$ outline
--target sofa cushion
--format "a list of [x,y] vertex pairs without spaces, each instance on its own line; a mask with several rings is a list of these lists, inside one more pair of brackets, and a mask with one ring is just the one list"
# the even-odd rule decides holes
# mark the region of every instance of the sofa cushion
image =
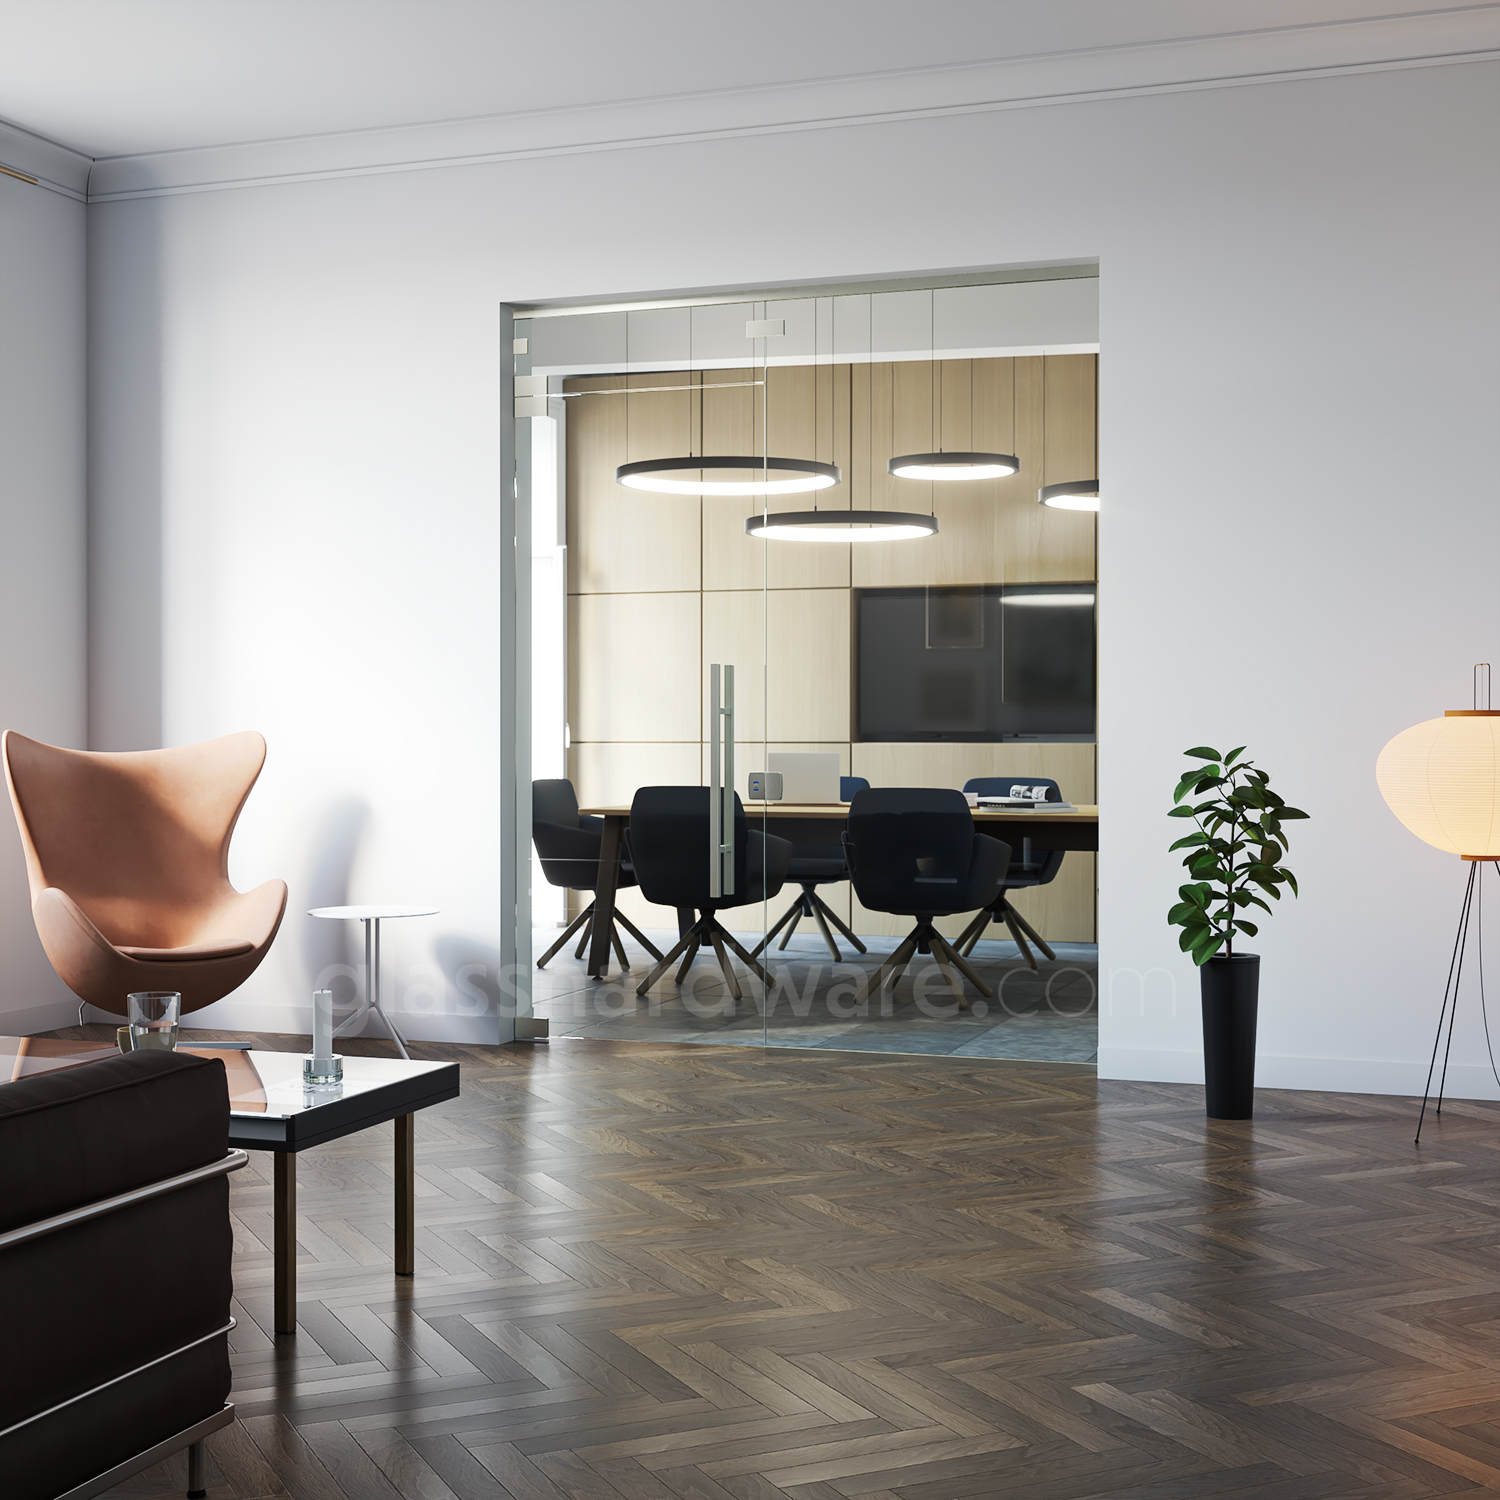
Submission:
[[219,1060],[162,1050],[138,1052],[0,1086],[0,1233],[218,1160],[228,1152],[229,1105],[225,1069]]

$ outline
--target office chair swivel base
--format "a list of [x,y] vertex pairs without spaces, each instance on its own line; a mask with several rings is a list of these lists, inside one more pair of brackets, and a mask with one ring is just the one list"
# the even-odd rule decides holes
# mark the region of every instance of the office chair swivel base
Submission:
[[988,999],[994,993],[967,962],[961,953],[936,930],[930,917],[921,917],[918,926],[877,969],[854,998],[856,1007],[863,1004],[887,982],[894,986],[918,953],[932,955],[948,984],[950,991],[960,1010],[968,1009],[968,1000],[955,969]]
[[726,949],[732,950],[768,989],[775,983],[751,954],[711,914],[698,919],[637,987],[636,993],[643,996],[658,981],[680,955],[685,955],[675,982],[681,985],[700,948],[712,947],[717,958],[731,996],[736,1002],[743,997]]
[[[1056,961],[1056,954],[1044,940],[1009,902],[1002,903],[1001,915],[1024,960],[1033,972],[1039,968],[1026,940],[1028,935],[1049,961]],[[980,912],[957,941],[958,950],[968,957],[996,915],[992,908]]]
[[[574,957],[581,959],[591,940],[596,903],[592,903],[571,923],[557,940],[537,962],[537,968],[543,968],[582,927],[583,933]],[[662,958],[661,952],[624,914],[617,910],[614,915],[614,923],[621,925],[658,961]],[[623,971],[628,973],[630,968],[617,927],[612,924],[611,933],[612,944]]]
[[867,952],[866,945],[817,894],[814,885],[803,886],[802,894],[752,952],[752,957],[758,957],[782,929],[786,929],[778,946],[778,951],[785,950],[802,917],[808,915],[816,921],[824,941],[835,963],[842,960],[842,954],[829,930],[829,921],[861,953]]

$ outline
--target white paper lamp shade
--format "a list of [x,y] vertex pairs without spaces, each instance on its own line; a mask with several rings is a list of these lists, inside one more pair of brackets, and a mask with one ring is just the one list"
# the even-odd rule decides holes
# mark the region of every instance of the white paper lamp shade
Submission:
[[1377,759],[1376,776],[1379,789],[1394,814],[1410,831],[1436,848],[1471,859],[1500,859],[1500,711],[1457,711],[1407,728],[1388,742]]

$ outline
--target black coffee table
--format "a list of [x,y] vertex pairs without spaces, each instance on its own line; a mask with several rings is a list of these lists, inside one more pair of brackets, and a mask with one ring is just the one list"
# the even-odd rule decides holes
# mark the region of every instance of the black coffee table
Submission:
[[[228,1144],[233,1148],[270,1151],[274,1158],[274,1326],[276,1334],[296,1333],[296,1152],[395,1120],[395,1274],[414,1275],[415,1182],[414,1113],[459,1095],[459,1064],[348,1056],[343,1058],[344,1082],[338,1087],[311,1089],[302,1084],[302,1054],[190,1045],[179,1050],[223,1060],[228,1078],[231,1114]],[[116,1047],[96,1042],[41,1038],[0,1037],[0,1083],[119,1055]]]

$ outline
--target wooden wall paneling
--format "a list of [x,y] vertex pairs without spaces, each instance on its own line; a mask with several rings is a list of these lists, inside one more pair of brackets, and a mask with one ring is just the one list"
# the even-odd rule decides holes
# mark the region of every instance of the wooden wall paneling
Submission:
[[[615,469],[625,461],[687,454],[692,423],[688,396],[672,392],[582,397],[568,401],[567,443],[568,587],[569,593],[677,591],[701,587],[701,502],[695,497],[657,495],[622,487],[615,482]],[[565,390],[621,389],[625,383],[620,377],[590,377],[565,381]],[[629,385],[687,385],[687,376],[676,373],[630,376]]]
[[569,598],[568,720],[574,741],[698,741],[700,716],[699,674],[702,594],[692,593],[578,594]]
[[848,589],[773,589],[767,594],[768,632],[768,735],[776,738],[848,742],[851,731],[851,620]]
[[[1092,377],[1096,361],[1092,354],[1015,359],[1016,448],[1022,466],[1016,475],[1000,482],[997,540],[998,582],[1082,581],[1096,577],[1094,515],[1086,513],[1053,510],[1039,505],[1036,493],[1052,472],[1043,462],[1048,450],[1069,464],[1091,460],[1093,417]],[[1049,438],[1044,428],[1044,379],[1054,395],[1087,393],[1087,413],[1068,412],[1066,402],[1056,398],[1046,405],[1046,424],[1055,436]],[[1090,435],[1087,456],[1080,438],[1085,427]]]
[[[850,616],[847,589],[784,589],[704,592],[702,679],[706,686],[710,663],[735,663],[737,738],[759,740],[767,734],[788,739],[847,742],[850,735]],[[702,735],[709,735],[709,700],[704,686]]]
[[701,686],[700,737],[707,744],[711,734],[710,715],[709,668],[714,663],[735,665],[736,741],[759,742],[765,737],[765,659],[766,596],[758,590],[704,592],[701,655],[696,668]]

